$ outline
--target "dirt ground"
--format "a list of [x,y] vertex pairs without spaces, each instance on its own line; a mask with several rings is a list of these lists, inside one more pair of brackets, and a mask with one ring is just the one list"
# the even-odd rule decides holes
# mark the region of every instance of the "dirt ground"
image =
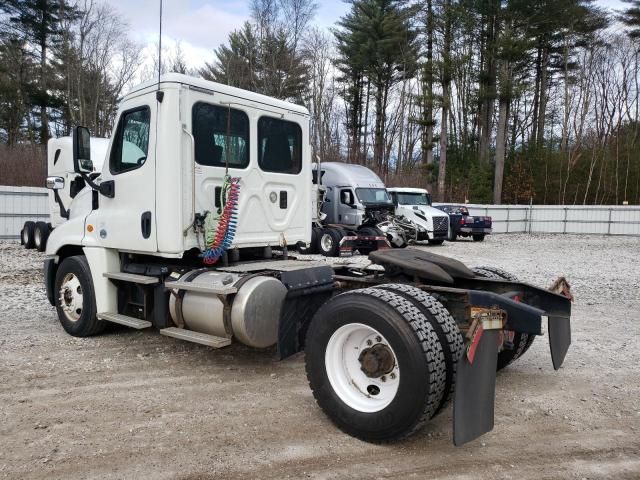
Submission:
[[482,243],[463,241],[429,249],[458,258],[471,265],[491,264],[509,270],[526,281],[547,286],[559,273],[569,277],[576,299],[573,318],[573,343],[563,367],[554,373],[545,337],[538,338],[527,355],[498,375],[495,430],[458,449],[451,444],[451,408],[408,441],[383,446],[364,443],[339,432],[317,407],[306,382],[303,354],[281,362],[273,360],[273,351],[256,351],[236,344],[219,351],[165,337],[154,331],[137,331],[114,326],[101,336],[85,339],[69,337],[58,323],[54,309],[47,303],[41,277],[42,255],[22,249],[17,242],[0,243],[0,478],[145,478],[158,479],[261,478],[313,478],[574,479],[640,479],[640,238],[612,238],[597,236],[556,236],[494,235]]

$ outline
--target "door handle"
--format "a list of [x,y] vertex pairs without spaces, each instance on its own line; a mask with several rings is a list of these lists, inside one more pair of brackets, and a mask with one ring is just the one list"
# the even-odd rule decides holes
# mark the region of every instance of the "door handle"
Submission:
[[141,214],[141,229],[142,235],[144,239],[148,239],[150,237],[151,233],[151,213],[152,212],[148,211]]

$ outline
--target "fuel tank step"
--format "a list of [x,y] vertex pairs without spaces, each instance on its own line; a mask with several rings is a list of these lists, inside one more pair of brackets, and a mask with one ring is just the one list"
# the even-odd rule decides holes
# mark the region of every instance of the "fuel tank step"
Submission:
[[127,273],[125,272],[107,272],[102,275],[105,277],[112,280],[119,280],[134,283],[146,285],[151,285],[159,283],[159,279],[155,277],[143,275]]
[[179,339],[212,347],[213,348],[221,348],[231,344],[231,339],[188,330],[174,327],[169,327],[171,328],[160,329],[160,334]]
[[97,315],[98,319],[112,322],[127,326],[136,329],[140,329],[147,328],[152,326],[151,322],[131,317],[116,313],[104,312]]

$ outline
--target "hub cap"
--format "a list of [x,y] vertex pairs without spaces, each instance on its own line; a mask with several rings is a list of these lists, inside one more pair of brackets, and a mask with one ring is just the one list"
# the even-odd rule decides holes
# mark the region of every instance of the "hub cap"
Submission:
[[75,322],[79,320],[82,313],[83,305],[83,294],[82,287],[79,280],[76,275],[72,273],[68,273],[63,280],[59,292],[59,303],[67,319],[72,322]]
[[399,385],[399,370],[396,356],[388,342],[378,331],[366,325],[358,323],[353,323],[341,327],[333,333],[327,345],[325,356],[325,365],[328,378],[333,389],[340,399],[350,407],[361,412],[370,413],[380,411],[389,405],[396,396]]
[[323,250],[328,252],[332,249],[333,245],[333,240],[330,234],[324,234],[321,239],[321,246]]

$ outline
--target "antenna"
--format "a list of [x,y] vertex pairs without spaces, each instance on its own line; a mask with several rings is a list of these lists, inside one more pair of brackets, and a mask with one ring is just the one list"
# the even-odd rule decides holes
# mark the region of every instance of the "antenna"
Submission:
[[160,0],[159,21],[159,37],[158,60],[158,90],[160,87],[161,66],[162,38],[162,16],[163,0]]

